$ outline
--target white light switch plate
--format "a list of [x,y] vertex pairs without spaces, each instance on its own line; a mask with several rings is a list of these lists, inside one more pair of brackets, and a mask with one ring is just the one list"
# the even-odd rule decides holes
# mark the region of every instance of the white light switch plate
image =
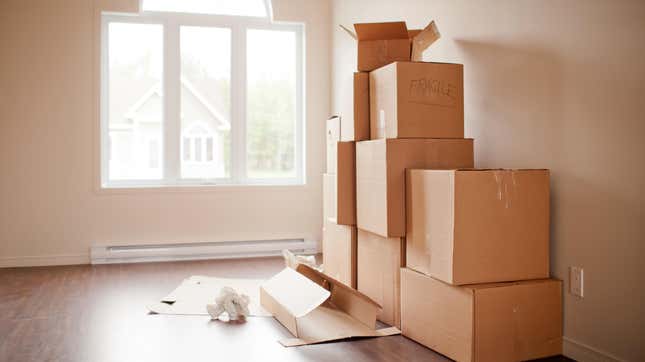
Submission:
[[571,266],[570,269],[569,281],[570,289],[570,293],[577,296],[582,298],[584,295],[584,271],[582,267]]

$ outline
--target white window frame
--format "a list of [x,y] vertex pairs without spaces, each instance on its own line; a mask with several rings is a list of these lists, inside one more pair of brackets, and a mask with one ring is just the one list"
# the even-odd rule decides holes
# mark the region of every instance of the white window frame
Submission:
[[[100,91],[100,176],[101,188],[130,188],[174,186],[233,185],[305,185],[305,146],[304,87],[305,82],[304,63],[304,23],[275,23],[268,18],[220,15],[144,11],[138,14],[103,13],[101,18]],[[162,125],[163,133],[161,143],[163,153],[161,160],[163,178],[159,180],[109,180],[109,126],[108,105],[109,83],[108,25],[113,22],[118,23],[158,24],[163,26],[163,73],[162,78],[163,96]],[[231,111],[230,178],[188,179],[180,178],[181,147],[180,104],[180,26],[222,27],[231,29]],[[259,179],[247,177],[246,161],[247,157],[246,131],[247,89],[246,70],[246,31],[253,29],[279,30],[294,32],[296,36],[296,63],[295,162],[296,176],[292,178]]]

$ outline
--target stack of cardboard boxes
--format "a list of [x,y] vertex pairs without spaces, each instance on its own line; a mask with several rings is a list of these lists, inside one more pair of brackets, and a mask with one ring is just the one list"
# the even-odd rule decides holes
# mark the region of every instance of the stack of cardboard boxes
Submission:
[[473,139],[464,139],[463,65],[421,62],[421,54],[440,36],[433,22],[423,30],[408,31],[404,22],[355,24],[355,34],[346,29],[358,42],[358,72],[354,74],[354,109],[327,122],[327,148],[328,174],[324,175],[324,212],[323,253],[325,272],[369,296],[382,306],[378,320],[402,329],[404,335],[456,360],[473,361],[527,360],[561,353],[561,282],[549,279],[549,174],[547,170],[474,170]]

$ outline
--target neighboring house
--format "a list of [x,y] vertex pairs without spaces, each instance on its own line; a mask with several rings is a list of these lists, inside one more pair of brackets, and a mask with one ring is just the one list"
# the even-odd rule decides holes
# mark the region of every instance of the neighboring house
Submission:
[[[111,115],[109,124],[110,162],[111,179],[135,178],[146,179],[156,179],[162,176],[162,155],[163,129],[162,120],[161,83],[157,82],[145,91],[123,88],[123,93],[115,95],[118,99],[111,103]],[[181,178],[215,178],[225,176],[223,145],[230,129],[230,122],[186,79],[181,77],[181,138],[179,143],[181,150]],[[137,99],[134,103],[129,104],[125,101]]]

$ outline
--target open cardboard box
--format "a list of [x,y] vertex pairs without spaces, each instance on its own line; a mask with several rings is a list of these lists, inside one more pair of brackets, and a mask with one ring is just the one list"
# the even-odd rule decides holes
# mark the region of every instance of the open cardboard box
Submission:
[[358,42],[358,49],[357,70],[369,72],[395,61],[421,61],[423,53],[430,45],[440,38],[440,34],[434,22],[430,22],[423,30],[408,30],[405,22],[367,23],[354,24],[355,33],[341,25],[339,26]]
[[260,304],[268,311],[286,328],[296,337],[279,341],[283,346],[289,347],[359,337],[376,337],[400,334],[400,330],[393,327],[376,329],[376,316],[380,308],[378,304],[363,294],[324,274],[310,267],[301,264],[296,269],[286,268],[263,284],[260,289]]

